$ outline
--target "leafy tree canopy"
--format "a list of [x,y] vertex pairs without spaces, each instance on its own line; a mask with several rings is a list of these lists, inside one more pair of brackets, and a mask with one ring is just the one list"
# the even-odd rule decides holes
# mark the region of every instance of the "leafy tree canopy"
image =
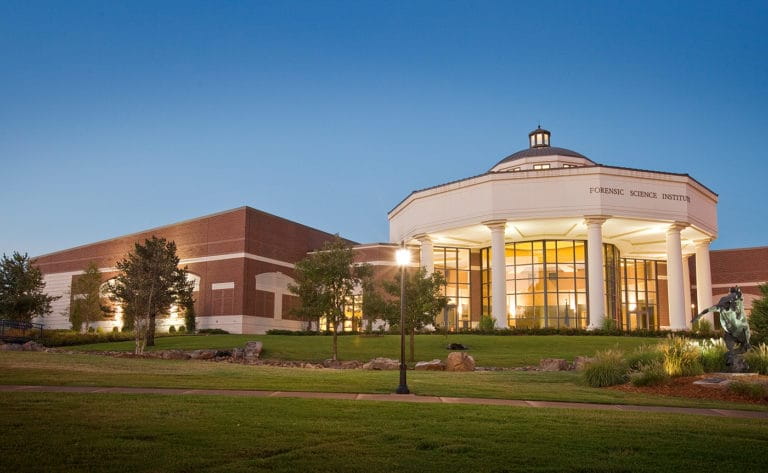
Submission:
[[142,353],[145,345],[152,345],[154,341],[155,321],[157,315],[168,313],[173,303],[184,303],[191,299],[194,282],[188,281],[186,268],[179,268],[179,258],[176,253],[176,244],[154,236],[142,244],[136,243],[133,251],[117,264],[119,274],[116,278],[111,297],[114,301],[123,304],[123,312],[134,319],[134,331],[136,335],[136,353]]
[[44,292],[45,284],[40,269],[34,266],[26,253],[22,255],[16,251],[9,259],[4,253],[0,265],[0,318],[30,323],[33,317],[42,317],[52,312],[51,303],[60,298],[56,296],[49,296]]
[[337,360],[337,332],[343,325],[345,319],[344,306],[351,297],[358,291],[371,276],[372,272],[371,266],[367,264],[354,264],[354,252],[351,246],[337,235],[333,240],[325,243],[320,251],[313,252],[295,265],[295,284],[289,285],[289,290],[300,299],[300,306],[293,309],[293,313],[302,319],[319,323],[323,317],[333,329],[333,340],[332,353],[333,359]]
[[70,321],[74,330],[79,330],[83,329],[87,331],[91,323],[103,319],[105,312],[101,304],[101,274],[95,263],[91,262],[88,266],[84,274],[79,276],[72,284],[71,295],[72,298],[69,315]]
[[[405,293],[405,329],[410,335],[410,360],[414,362],[414,338],[415,332],[429,325],[434,325],[436,318],[447,305],[447,297],[442,295],[442,290],[446,283],[444,276],[438,271],[428,275],[426,269],[422,267],[415,271],[406,269],[404,293]],[[384,287],[387,293],[394,297],[389,304],[395,304],[386,312],[390,326],[400,326],[400,308],[401,278],[399,272],[394,280],[385,282]]]

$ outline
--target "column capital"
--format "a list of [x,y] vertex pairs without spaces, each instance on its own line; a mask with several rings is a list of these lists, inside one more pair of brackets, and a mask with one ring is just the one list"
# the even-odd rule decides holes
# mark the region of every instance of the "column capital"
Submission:
[[696,248],[704,247],[708,247],[713,240],[713,238],[707,237],[708,238],[694,239],[693,241],[695,249]]
[[584,222],[588,225],[602,225],[606,221],[611,218],[611,216],[605,215],[584,215]]
[[667,233],[678,233],[684,229],[690,226],[687,222],[676,221],[669,226],[667,230]]
[[492,220],[481,222],[481,224],[482,224],[489,228],[491,231],[501,229],[505,229],[507,221],[502,219],[498,219],[500,220]]
[[428,234],[418,234],[413,236],[414,239],[418,240],[421,244],[428,243],[432,243],[432,241]]

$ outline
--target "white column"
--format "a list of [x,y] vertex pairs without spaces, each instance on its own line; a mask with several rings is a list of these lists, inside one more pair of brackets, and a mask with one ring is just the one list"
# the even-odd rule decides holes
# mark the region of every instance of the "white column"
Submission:
[[669,321],[671,330],[686,330],[686,311],[685,309],[681,241],[681,230],[687,226],[687,224],[677,222],[670,226],[666,234],[667,268],[668,300],[669,306]]
[[[712,289],[710,259],[710,239],[695,241],[695,248],[696,280],[697,308],[697,312],[699,313],[712,305]],[[710,322],[710,324],[714,324],[713,313],[711,312],[702,317]]]
[[588,249],[587,260],[588,282],[588,309],[589,321],[588,330],[595,330],[601,328],[605,317],[604,298],[604,265],[603,256],[602,225],[608,218],[603,216],[586,216],[585,220],[588,232]]
[[491,314],[496,323],[496,328],[508,328],[507,309],[506,284],[505,249],[505,232],[506,222],[502,221],[490,222],[485,224],[491,231],[491,245],[492,259],[491,263],[492,301]]
[[430,238],[426,235],[417,235],[415,238],[420,241],[421,245],[420,250],[420,266],[425,268],[429,276],[434,272],[433,249],[433,244]]
[[682,260],[683,280],[683,284],[684,292],[683,290],[685,313],[685,319],[686,329],[690,330],[692,326],[690,322],[692,318],[691,305],[691,284],[690,279],[689,256],[683,256]]

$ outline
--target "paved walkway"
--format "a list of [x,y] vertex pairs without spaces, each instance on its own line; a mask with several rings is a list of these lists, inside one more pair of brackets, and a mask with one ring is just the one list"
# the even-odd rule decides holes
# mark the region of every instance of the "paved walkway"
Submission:
[[722,417],[768,419],[768,412],[718,409],[627,405],[542,401],[508,400],[501,399],[469,398],[384,394],[273,391],[243,390],[148,388],[114,387],[60,386],[42,386],[0,385],[0,392],[84,393],[89,394],[148,394],[171,395],[209,395],[247,397],[265,397],[344,400],[357,401],[378,401],[424,403],[488,405],[541,408],[556,408],[619,411],[688,414]]

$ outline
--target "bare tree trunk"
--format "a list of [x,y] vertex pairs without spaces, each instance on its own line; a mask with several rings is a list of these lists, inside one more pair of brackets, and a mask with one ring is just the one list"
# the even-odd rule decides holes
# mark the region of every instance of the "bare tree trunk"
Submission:
[[409,361],[413,362],[415,361],[414,357],[415,345],[415,329],[411,328],[410,333],[410,356]]
[[146,346],[155,346],[155,341],[156,319],[156,314],[149,314],[149,321],[146,338]]
[[332,359],[333,361],[337,361],[337,339],[338,327],[336,327],[333,332],[333,342],[332,353],[333,351]]

